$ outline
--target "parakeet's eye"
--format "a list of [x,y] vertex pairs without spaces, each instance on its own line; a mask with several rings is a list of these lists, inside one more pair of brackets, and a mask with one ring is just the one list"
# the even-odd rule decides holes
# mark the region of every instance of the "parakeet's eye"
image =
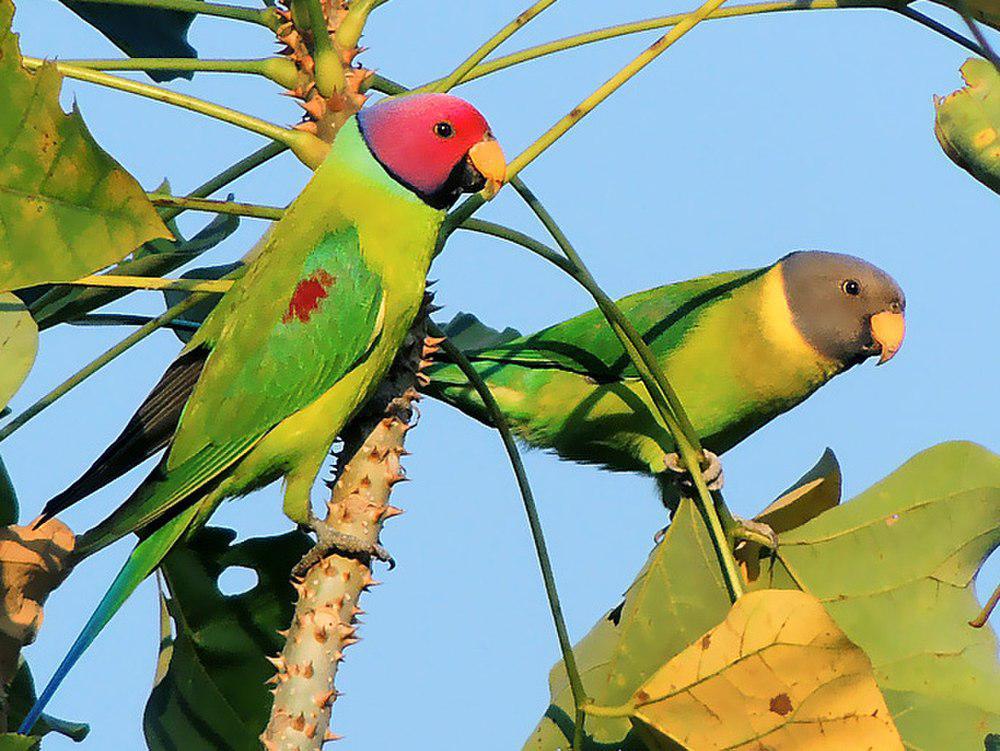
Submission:
[[841,284],[842,288],[845,293],[852,296],[856,296],[860,294],[861,290],[861,286],[860,283],[852,279],[848,279]]
[[454,134],[454,129],[450,122],[444,121],[434,124],[434,131],[437,136],[444,139],[451,138]]

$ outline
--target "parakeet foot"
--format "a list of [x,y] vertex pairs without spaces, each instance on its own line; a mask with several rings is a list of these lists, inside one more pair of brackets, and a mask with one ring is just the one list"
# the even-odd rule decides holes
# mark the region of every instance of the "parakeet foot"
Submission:
[[776,550],[778,546],[778,536],[769,525],[752,520],[733,517],[735,524],[732,531],[733,536],[736,540],[756,543],[769,550]]
[[293,576],[301,577],[314,565],[324,558],[332,554],[341,554],[346,556],[380,560],[388,564],[390,571],[395,565],[395,561],[385,548],[379,543],[369,543],[355,536],[332,529],[322,521],[316,520],[307,527],[317,535],[317,543],[299,562],[292,571]]
[[[724,485],[723,469],[718,456],[706,449],[703,454],[709,463],[702,473],[708,489],[713,492],[720,491]],[[667,469],[679,476],[677,480],[683,489],[689,491],[694,488],[694,484],[678,453],[670,453],[665,456],[665,464]]]

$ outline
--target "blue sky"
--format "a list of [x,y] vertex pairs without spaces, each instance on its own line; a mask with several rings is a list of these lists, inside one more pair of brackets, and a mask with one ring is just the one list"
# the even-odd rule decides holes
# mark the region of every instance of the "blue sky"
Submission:
[[[727,498],[737,513],[753,514],[832,446],[841,460],[848,498],[935,442],[961,437],[998,448],[996,303],[998,197],[949,162],[934,139],[932,96],[957,89],[967,51],[901,17],[876,9],[802,12],[704,23],[527,169],[523,176],[553,212],[607,290],[616,295],[713,271],[764,265],[793,249],[820,248],[857,254],[892,272],[907,293],[909,333],[905,347],[889,366],[856,368],[726,455]],[[346,694],[335,707],[335,729],[346,736],[337,748],[471,747],[490,751],[520,747],[547,704],[546,678],[558,652],[514,481],[495,435],[444,406],[425,403],[420,427],[409,435],[408,482],[393,497],[406,511],[382,537],[400,564],[365,601],[366,621],[338,679]],[[526,457],[548,537],[571,634],[579,639],[628,586],[664,521],[650,480],[566,464],[537,451]],[[84,469],[121,427],[180,346],[163,331],[119,359],[4,443],[3,456],[19,490],[25,519]],[[93,134],[150,190],[166,177],[183,192],[260,145],[260,138],[183,111],[69,81],[63,101],[76,100]],[[141,749],[141,713],[150,687],[157,645],[155,588],[147,581],[82,660],[50,707],[55,714],[92,723],[91,748]],[[443,316],[472,310],[490,324],[534,329],[590,308],[586,294],[550,266],[494,240],[458,234],[433,269]],[[480,80],[459,90],[485,113],[511,156],[658,36],[655,32],[585,48]],[[394,2],[380,9],[368,25],[364,63],[411,85],[442,75],[523,8],[521,3]],[[48,604],[42,637],[26,652],[40,681],[48,676],[128,552],[125,541],[82,566]],[[115,48],[54,0],[22,0],[15,22],[26,55],[71,57],[118,57]],[[506,50],[604,25],[684,10],[684,4],[636,0],[627,4],[569,0],[554,6],[502,49]],[[44,334],[36,368],[12,405],[17,412],[127,332],[61,327]],[[265,81],[203,75],[176,88],[286,123],[299,119],[295,106]],[[265,30],[204,18],[192,27],[191,39],[204,57],[267,55],[274,47]],[[286,155],[234,185],[241,200],[280,204],[292,199],[307,178],[307,170]],[[223,507],[214,519],[250,535],[283,531],[277,487]],[[85,529],[115,506],[140,478],[137,472],[65,516],[74,529]],[[264,229],[264,223],[246,219],[237,233],[203,261],[220,262],[242,256]],[[506,191],[481,214],[542,235],[510,191]],[[139,293],[116,309],[158,313],[163,305],[155,293]],[[180,224],[189,233],[208,219],[187,214]],[[1000,571],[992,564],[981,583],[992,588]],[[68,750],[70,742],[57,738],[46,747]]]

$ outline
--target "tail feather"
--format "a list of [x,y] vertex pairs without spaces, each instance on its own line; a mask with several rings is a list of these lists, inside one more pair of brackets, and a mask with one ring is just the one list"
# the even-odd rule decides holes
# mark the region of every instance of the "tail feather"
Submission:
[[138,544],[113,582],[20,726],[18,733],[28,735],[50,700],[71,669],[127,599],[143,580],[152,573],[198,515],[200,504],[194,504],[169,521]]
[[39,525],[128,472],[167,446],[177,427],[185,404],[196,384],[208,354],[207,348],[199,347],[184,353],[173,362],[120,434],[84,474],[68,487],[48,501],[37,524]]

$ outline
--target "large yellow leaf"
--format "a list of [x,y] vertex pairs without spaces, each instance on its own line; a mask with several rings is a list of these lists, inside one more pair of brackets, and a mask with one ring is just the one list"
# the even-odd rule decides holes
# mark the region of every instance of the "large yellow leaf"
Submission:
[[745,595],[733,606],[726,619],[660,668],[633,696],[632,720],[643,733],[649,748],[696,751],[785,751],[902,751],[903,746],[875,680],[869,659],[840,630],[817,599],[800,591],[766,590]]
[[31,73],[22,66],[17,38],[10,30],[14,10],[11,0],[0,0],[0,290],[73,279],[117,262],[151,238],[172,237],[138,183],[94,141],[78,112],[64,113],[59,102],[61,77],[51,65]]

